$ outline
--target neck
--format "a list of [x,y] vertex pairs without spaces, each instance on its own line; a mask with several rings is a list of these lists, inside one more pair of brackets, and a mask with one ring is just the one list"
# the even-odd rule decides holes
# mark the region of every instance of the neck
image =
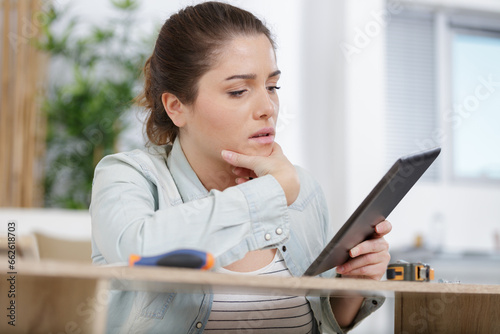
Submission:
[[235,180],[236,176],[232,173],[233,166],[227,163],[221,158],[217,159],[217,157],[208,157],[202,153],[190,148],[189,145],[185,145],[181,139],[181,146],[186,157],[191,167],[205,188],[209,191],[213,189],[222,191],[229,187],[236,185]]

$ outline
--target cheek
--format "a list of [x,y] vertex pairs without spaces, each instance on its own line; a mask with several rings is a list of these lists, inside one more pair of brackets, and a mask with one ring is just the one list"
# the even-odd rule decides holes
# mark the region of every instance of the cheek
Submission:
[[198,100],[199,106],[195,111],[197,114],[197,121],[202,128],[207,130],[214,129],[218,129],[224,126],[227,120],[226,112],[224,106],[217,102],[212,99],[206,98],[200,99]]
[[205,127],[215,129],[221,132],[226,132],[230,131],[236,127],[240,122],[234,118],[235,114],[221,109],[218,109],[206,114],[202,126],[207,126]]
[[211,98],[213,99],[205,99],[206,104],[205,105],[204,121],[212,127],[227,132],[235,128],[240,128],[245,122],[246,113],[243,111],[249,108],[247,105],[232,105],[223,99]]

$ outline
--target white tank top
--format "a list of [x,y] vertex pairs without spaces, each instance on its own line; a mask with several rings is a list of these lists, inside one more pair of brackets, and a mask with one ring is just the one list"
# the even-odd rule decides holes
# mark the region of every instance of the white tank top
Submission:
[[[264,295],[214,294],[212,309],[204,331],[208,333],[256,333],[263,334],[278,333],[303,334],[312,332],[314,317],[309,304],[304,296]],[[279,251],[277,251],[273,261],[266,266],[256,271],[250,272],[236,272],[221,268],[215,270],[222,273],[246,275],[269,275],[283,277],[292,277]]]

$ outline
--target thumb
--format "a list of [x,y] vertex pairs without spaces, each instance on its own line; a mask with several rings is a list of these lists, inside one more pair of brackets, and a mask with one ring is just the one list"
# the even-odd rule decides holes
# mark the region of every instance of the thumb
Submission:
[[238,153],[231,151],[224,150],[221,152],[224,160],[233,166],[245,168],[254,172],[257,177],[261,177],[270,173],[270,169],[273,163],[267,157],[257,156],[250,156]]
[[221,154],[224,160],[233,166],[246,168],[252,170],[256,167],[257,161],[255,160],[259,158],[260,157],[253,156],[249,156],[226,150],[222,150]]
[[274,142],[273,147],[271,154],[271,156],[274,155],[283,155],[283,151],[280,145],[276,142]]

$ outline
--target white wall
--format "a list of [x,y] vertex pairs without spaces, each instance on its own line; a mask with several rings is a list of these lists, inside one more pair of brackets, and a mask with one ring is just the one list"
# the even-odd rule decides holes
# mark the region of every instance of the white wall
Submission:
[[346,201],[347,181],[347,162],[346,158],[348,149],[346,138],[347,134],[347,115],[346,111],[347,76],[345,59],[338,46],[341,42],[345,33],[346,11],[345,1],[303,1],[304,5],[303,15],[304,24],[301,29],[301,34],[299,42],[303,60],[297,67],[301,70],[300,91],[302,98],[301,112],[303,116],[303,125],[298,133],[305,148],[303,166],[310,171],[322,185],[329,204],[330,216],[334,224],[340,228],[340,222],[344,221],[347,213]]

